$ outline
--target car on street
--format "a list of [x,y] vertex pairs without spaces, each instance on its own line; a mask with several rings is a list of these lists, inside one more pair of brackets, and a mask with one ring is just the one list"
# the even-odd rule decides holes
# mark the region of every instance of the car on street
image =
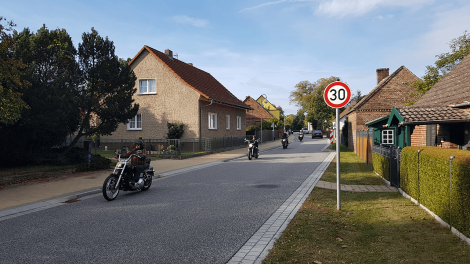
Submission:
[[316,137],[323,138],[323,135],[321,130],[313,130],[312,133],[312,139]]

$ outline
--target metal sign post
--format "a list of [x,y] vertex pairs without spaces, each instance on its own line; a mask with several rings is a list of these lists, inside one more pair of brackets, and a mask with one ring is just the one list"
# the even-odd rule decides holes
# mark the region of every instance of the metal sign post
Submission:
[[340,194],[341,190],[340,185],[340,140],[339,136],[340,132],[339,117],[339,108],[345,106],[349,101],[351,97],[351,92],[349,87],[345,83],[341,82],[333,82],[326,87],[324,94],[324,99],[327,105],[333,108],[336,108],[336,122],[335,126],[336,140],[336,161],[337,183],[337,210],[341,210]]

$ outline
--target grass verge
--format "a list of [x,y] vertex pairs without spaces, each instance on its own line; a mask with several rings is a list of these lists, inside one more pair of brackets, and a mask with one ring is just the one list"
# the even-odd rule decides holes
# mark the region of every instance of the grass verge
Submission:
[[[269,252],[262,264],[283,263],[422,263],[470,263],[470,246],[451,233],[449,229],[442,226],[425,211],[398,193],[367,193],[341,192],[341,211],[336,211],[336,191],[315,188]],[[342,179],[354,179],[358,184],[371,182],[368,177],[357,176],[362,174],[368,175],[371,168],[355,165],[354,158],[347,156],[356,154],[347,151],[341,153],[341,166],[350,158],[353,165],[349,166],[349,171],[342,172]],[[336,163],[331,163],[327,171],[335,171]],[[383,181],[380,177],[374,173],[375,177]]]

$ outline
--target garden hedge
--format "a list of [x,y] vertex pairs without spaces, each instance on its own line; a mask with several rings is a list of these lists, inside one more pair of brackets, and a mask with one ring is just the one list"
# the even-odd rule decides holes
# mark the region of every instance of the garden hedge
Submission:
[[381,155],[377,153],[373,153],[372,156],[373,168],[376,173],[380,175],[387,180],[390,181],[390,162],[388,157]]
[[[468,237],[470,237],[470,151],[447,149],[443,149],[439,147],[405,147],[401,153],[400,182],[401,189],[452,226]],[[455,156],[452,165],[451,178],[449,170],[449,161],[451,156]],[[418,150],[423,150],[418,154]]]

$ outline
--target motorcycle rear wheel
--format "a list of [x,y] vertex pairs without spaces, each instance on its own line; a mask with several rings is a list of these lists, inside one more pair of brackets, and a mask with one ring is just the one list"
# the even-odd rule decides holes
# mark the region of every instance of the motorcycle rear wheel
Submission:
[[118,176],[114,174],[110,174],[106,179],[103,184],[103,188],[102,189],[104,198],[109,201],[111,201],[115,199],[118,196],[119,192],[119,186],[116,186],[117,180],[118,180]]
[[153,175],[149,175],[149,176],[145,182],[144,181],[144,186],[140,189],[143,191],[145,191],[149,189],[152,183],[153,179]]

